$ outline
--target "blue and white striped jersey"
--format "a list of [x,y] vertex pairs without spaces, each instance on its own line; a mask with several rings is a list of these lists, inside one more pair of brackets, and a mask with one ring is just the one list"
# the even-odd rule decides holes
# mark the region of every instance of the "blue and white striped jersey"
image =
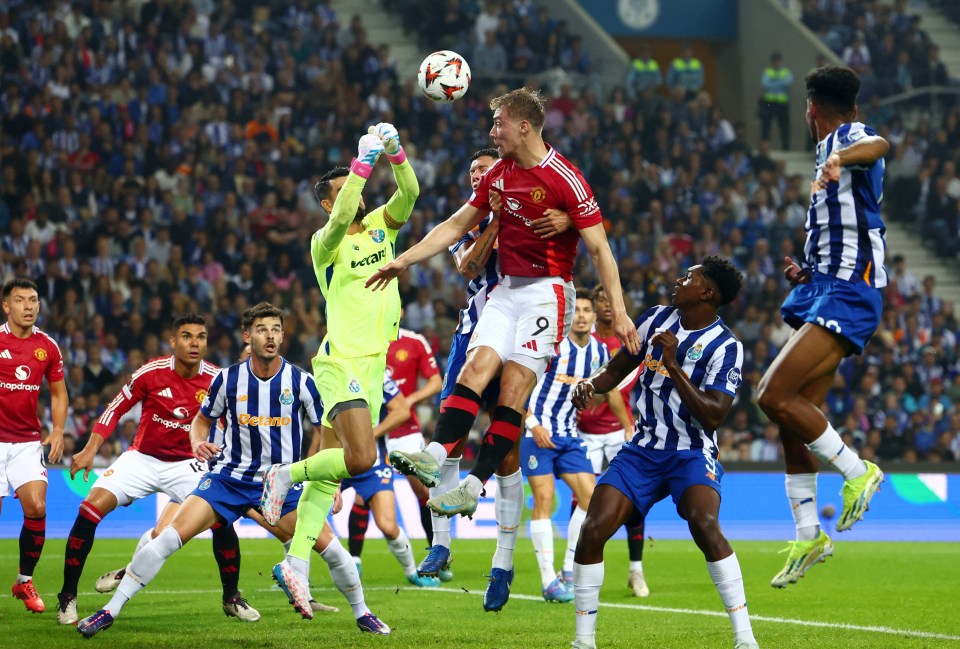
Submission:
[[[804,250],[805,263],[815,271],[856,283],[863,281],[870,287],[881,288],[887,286],[887,275],[883,265],[885,253],[885,226],[880,212],[885,166],[882,158],[869,166],[842,166],[839,181],[813,194],[805,226],[807,238]],[[841,125],[817,145],[816,180],[821,177],[824,164],[831,153],[848,148],[864,137],[877,135],[873,128],[858,122]]]
[[[467,305],[460,313],[457,334],[471,334],[478,321],[491,291],[495,288],[499,281],[498,252],[495,245],[485,266],[475,278],[469,281],[467,288]],[[449,248],[451,254],[455,253],[459,248],[478,238],[486,229],[494,218],[491,212],[478,226],[466,234],[455,244]]]
[[637,324],[637,330],[643,345],[643,364],[638,383],[640,394],[637,403],[638,416],[632,443],[647,448],[663,450],[701,449],[715,458],[718,453],[714,431],[704,429],[683,404],[668,372],[661,364],[662,349],[649,344],[658,329],[672,331],[680,341],[676,354],[684,372],[699,390],[718,390],[733,396],[742,382],[741,371],[743,359],[743,345],[719,318],[707,328],[693,331],[684,330],[680,323],[680,313],[675,307],[653,307],[642,315]]
[[[577,383],[588,378],[610,359],[610,353],[606,345],[590,335],[588,344],[584,347],[577,346],[569,336],[560,342],[558,354],[532,393],[529,402],[529,409],[538,420],[553,436],[564,437],[577,437],[577,412],[571,400],[572,390]],[[525,434],[532,437],[531,431],[527,430]]]
[[280,369],[272,378],[261,380],[251,372],[249,360],[220,370],[211,383],[200,411],[210,419],[225,418],[223,449],[221,456],[211,463],[211,472],[219,473],[244,482],[260,482],[264,471],[272,464],[300,461],[303,435],[302,420],[304,414],[315,426],[320,427],[323,405],[312,375],[284,359]]

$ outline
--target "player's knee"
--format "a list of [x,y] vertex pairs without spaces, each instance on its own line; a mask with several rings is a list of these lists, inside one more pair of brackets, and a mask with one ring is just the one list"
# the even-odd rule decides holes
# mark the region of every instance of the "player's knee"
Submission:
[[28,502],[22,502],[23,513],[26,518],[38,519],[46,517],[46,508],[45,501],[41,499],[33,499]]
[[767,381],[761,381],[758,390],[758,404],[763,411],[770,417],[775,417],[784,413],[787,409],[789,401],[785,392],[774,385]]
[[598,522],[594,519],[589,517],[585,520],[581,529],[580,536],[577,547],[577,555],[582,551],[586,553],[594,551],[598,549],[602,549],[609,537],[609,535],[603,524]]
[[362,449],[351,449],[350,453],[345,455],[345,462],[346,468],[351,476],[356,476],[366,472],[372,468],[376,460],[376,452],[375,448],[369,449],[364,448]]
[[694,510],[688,514],[688,524],[693,534],[705,537],[719,533],[720,529],[718,519],[716,514],[712,512],[706,512]]

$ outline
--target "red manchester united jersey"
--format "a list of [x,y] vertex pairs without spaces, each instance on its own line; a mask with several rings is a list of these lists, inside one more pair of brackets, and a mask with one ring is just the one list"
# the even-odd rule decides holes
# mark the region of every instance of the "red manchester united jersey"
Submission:
[[[426,338],[415,332],[400,328],[398,339],[390,343],[387,354],[387,371],[391,378],[397,385],[404,396],[408,396],[418,389],[418,376],[427,379],[440,373],[430,345]],[[411,407],[411,418],[388,434],[393,439],[420,432],[420,426],[415,411],[415,407]]]
[[120,418],[138,402],[143,403],[137,434],[130,448],[163,461],[176,461],[193,458],[189,437],[191,423],[205,397],[209,386],[219,368],[201,360],[200,370],[196,376],[190,379],[183,378],[174,370],[174,356],[155,358],[144,365],[133,374],[129,383],[123,387],[95,424],[93,432],[106,438],[113,432]]
[[[502,196],[498,252],[502,275],[527,277],[560,277],[568,281],[572,279],[574,263],[580,238],[578,231],[602,222],[602,216],[592,191],[578,169],[548,145],[547,155],[538,165],[530,169],[524,169],[512,160],[500,159],[483,175],[479,186],[468,202],[485,213],[490,209],[488,197],[491,188]],[[542,239],[532,231],[532,222],[543,217],[545,211],[551,208],[566,211],[573,222],[574,227],[551,239]]]
[[[579,413],[578,428],[581,433],[592,434],[605,434],[620,430],[622,425],[616,416],[610,409],[608,404],[605,402],[595,408],[583,410]],[[619,387],[627,412],[632,414],[631,405],[631,393],[639,377],[639,373],[635,369]],[[621,341],[614,335],[604,338],[594,332],[593,336],[598,340],[606,344],[612,356],[622,347]]]
[[39,395],[43,378],[47,378],[48,385],[64,379],[63,361],[59,348],[52,338],[35,327],[27,338],[19,338],[12,333],[7,323],[0,327],[0,401],[4,405],[0,410],[0,442],[17,443],[36,441],[40,440],[40,422],[37,414]]

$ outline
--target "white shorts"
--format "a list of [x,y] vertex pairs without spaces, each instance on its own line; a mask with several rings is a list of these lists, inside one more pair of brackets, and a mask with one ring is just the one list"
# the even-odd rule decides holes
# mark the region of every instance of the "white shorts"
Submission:
[[399,451],[409,453],[415,453],[421,451],[425,448],[425,439],[422,433],[418,432],[403,436],[395,439],[388,437],[386,443],[388,454],[394,451]]
[[48,482],[46,470],[43,459],[43,448],[39,441],[13,443],[7,442],[0,443],[0,498],[7,496],[28,482],[37,481]]
[[481,346],[491,347],[498,354],[503,362],[512,361],[534,371],[539,382],[550,362],[557,354],[557,346],[568,334],[572,325],[575,303],[575,290],[572,283],[557,277],[545,277],[531,278],[506,276],[490,295],[468,345],[468,351]]
[[122,454],[97,480],[93,486],[108,490],[116,496],[119,506],[125,506],[136,500],[155,493],[164,493],[175,503],[182,503],[197,486],[201,478],[207,471],[207,465],[196,460],[163,461],[135,450],[128,450]]
[[610,433],[602,434],[592,434],[578,431],[581,438],[586,442],[587,454],[596,475],[600,475],[602,471],[604,458],[606,458],[608,465],[625,444],[625,431],[621,429]]

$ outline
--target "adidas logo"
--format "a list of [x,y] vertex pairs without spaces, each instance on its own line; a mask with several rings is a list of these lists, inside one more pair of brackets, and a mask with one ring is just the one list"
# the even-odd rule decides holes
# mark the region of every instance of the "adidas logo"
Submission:
[[504,191],[504,183],[502,178],[496,181],[492,184],[493,188],[500,190],[501,192]]
[[0,358],[12,360],[12,355],[9,349],[6,349],[1,352],[0,353]]
[[158,396],[169,398],[169,399],[173,399],[173,394],[171,388],[167,387],[158,392]]
[[536,352],[538,349],[536,342],[536,340],[531,340],[521,345],[523,348],[531,350]]

